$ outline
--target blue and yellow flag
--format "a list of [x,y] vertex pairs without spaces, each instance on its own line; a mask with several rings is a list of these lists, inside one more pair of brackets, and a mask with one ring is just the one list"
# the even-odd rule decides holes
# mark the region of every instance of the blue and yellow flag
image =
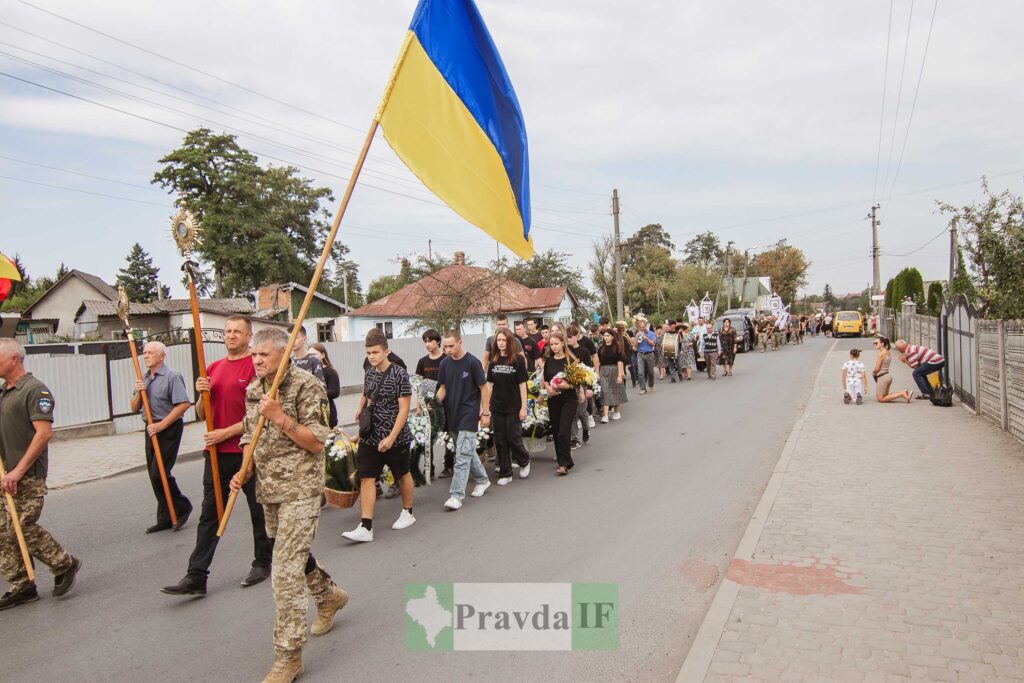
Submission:
[[517,97],[499,54],[473,0],[420,0],[377,116],[387,141],[412,172],[453,210],[526,260],[532,257],[527,136]]

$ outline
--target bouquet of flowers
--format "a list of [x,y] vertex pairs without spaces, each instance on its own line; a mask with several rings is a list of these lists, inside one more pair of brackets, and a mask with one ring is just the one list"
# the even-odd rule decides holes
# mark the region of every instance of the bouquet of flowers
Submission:
[[409,415],[407,423],[413,438],[411,446],[412,450],[418,450],[422,449],[427,445],[431,428],[429,415],[424,414],[419,415]]
[[325,444],[325,487],[333,490],[346,492],[355,490],[358,486],[355,457],[355,449],[352,443],[342,431],[336,431],[329,436]]
[[542,376],[539,371],[531,376],[527,383],[527,394],[528,398],[537,399],[541,397],[542,393],[547,393],[543,390],[542,383]]
[[592,369],[577,361],[574,361],[568,364],[564,372],[557,375],[551,383],[560,389],[556,383],[560,376],[569,384],[576,387],[592,387],[596,380],[596,375]]
[[[542,400],[528,399],[527,408],[527,415],[525,419],[522,423],[523,434],[529,434],[530,438],[528,449],[532,451],[534,443],[537,437],[543,437],[548,433],[550,420],[547,406]],[[539,443],[544,447],[544,440]]]
[[479,455],[493,445],[493,437],[491,429],[488,427],[481,427],[476,434],[476,450]]
[[440,437],[443,445],[446,451],[454,452],[456,448],[456,444],[453,435],[449,432],[446,431],[441,433]]

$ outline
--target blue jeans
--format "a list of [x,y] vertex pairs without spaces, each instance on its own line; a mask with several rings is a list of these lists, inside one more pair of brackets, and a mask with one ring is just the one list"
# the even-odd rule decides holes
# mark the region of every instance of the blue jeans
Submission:
[[454,471],[450,488],[450,496],[460,501],[464,499],[467,480],[471,474],[476,484],[483,484],[488,482],[489,478],[486,471],[481,463],[476,451],[476,432],[464,431],[458,431],[456,441],[456,449]]
[[945,360],[938,363],[923,363],[913,370],[913,378],[923,396],[931,396],[932,388],[928,382],[927,376],[945,367]]

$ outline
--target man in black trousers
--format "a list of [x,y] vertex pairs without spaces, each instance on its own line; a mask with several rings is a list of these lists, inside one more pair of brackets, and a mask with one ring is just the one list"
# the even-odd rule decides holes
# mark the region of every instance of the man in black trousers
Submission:
[[[251,323],[243,316],[231,316],[225,322],[224,337],[227,357],[213,363],[208,367],[207,378],[196,379],[196,392],[209,391],[214,429],[203,436],[206,447],[216,446],[222,501],[228,500],[230,479],[240,470],[243,454],[239,442],[246,410],[246,389],[256,375],[249,346],[252,338]],[[216,534],[218,523],[213,475],[208,453],[204,465],[204,494],[194,550],[190,556],[186,575],[178,584],[162,588],[162,592],[171,595],[205,595],[209,571],[219,539]],[[254,586],[269,577],[273,551],[273,540],[267,537],[263,506],[256,501],[254,476],[242,488],[249,508],[253,535],[254,557],[250,572],[241,582],[242,587]],[[198,418],[205,418],[202,400],[196,406]]]
[[[143,362],[147,370],[143,379],[136,382],[130,405],[133,412],[139,412],[143,406],[141,392],[146,391],[153,421],[146,429],[145,448],[148,472],[157,502],[157,523],[145,529],[147,534],[169,529],[177,531],[183,528],[192,510],[192,504],[181,492],[172,473],[177,457],[183,430],[183,415],[192,404],[181,374],[165,365],[166,347],[162,342],[151,341],[143,348]],[[177,518],[177,524],[172,524],[152,443],[151,435],[156,435],[171,496]]]

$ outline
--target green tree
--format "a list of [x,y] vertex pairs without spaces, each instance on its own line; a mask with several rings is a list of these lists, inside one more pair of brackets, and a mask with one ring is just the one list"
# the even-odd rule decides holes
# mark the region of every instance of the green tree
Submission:
[[957,248],[958,254],[956,272],[953,279],[949,284],[949,295],[951,299],[958,294],[964,294],[970,302],[974,302],[977,298],[977,294],[973,283],[967,270],[962,248],[958,243]]
[[[214,283],[210,268],[205,268],[200,264],[195,270],[195,284],[197,296],[201,298],[208,298],[212,296],[214,291]],[[189,280],[188,276],[183,274],[181,281],[183,287],[188,291]]]
[[927,307],[929,315],[936,316],[940,316],[943,302],[943,287],[941,282],[937,281],[931,283],[928,289],[927,300]]
[[960,207],[939,202],[940,210],[950,217],[950,227],[958,230],[961,245],[969,260],[969,273],[982,315],[994,318],[1024,318],[1024,199],[1008,190],[994,195],[989,188],[987,181],[982,180],[982,199],[976,203]]
[[125,288],[129,301],[136,303],[150,303],[158,298],[159,293],[158,286],[159,268],[155,267],[152,259],[139,243],[134,243],[126,257],[126,266],[118,271],[116,283]]
[[21,277],[21,281],[13,281],[11,291],[8,297],[4,302],[0,302],[0,307],[7,311],[23,311],[35,302],[61,278],[69,272],[62,262],[54,279],[44,275],[36,278],[30,276],[20,256],[16,254],[11,258]]
[[633,313],[643,312],[649,315],[656,314],[667,308],[669,283],[675,278],[678,264],[667,249],[655,244],[648,244],[633,256],[633,264],[625,270],[623,279],[624,301]]
[[588,264],[590,271],[591,281],[595,288],[599,302],[597,307],[601,314],[612,320],[616,317],[615,308],[617,304],[615,297],[616,293],[613,239],[609,236],[605,236],[592,242],[592,257]]
[[905,269],[904,295],[911,297],[914,302],[918,304],[922,308],[926,306],[926,301],[923,278],[918,269],[912,267]]
[[403,279],[401,275],[385,275],[377,278],[370,282],[366,295],[367,301],[372,303],[389,295],[399,290],[407,284]]
[[826,283],[822,297],[822,301],[826,304],[826,307],[830,310],[834,309],[838,305],[838,301],[834,294],[830,284]]
[[622,260],[624,269],[628,269],[636,265],[637,261],[649,246],[666,251],[670,257],[675,248],[670,237],[660,224],[649,224],[642,227],[622,244]]
[[806,273],[810,264],[802,250],[789,244],[783,238],[769,249],[759,254],[757,260],[761,274],[770,277],[773,288],[788,304],[795,299],[797,291],[806,284]]
[[708,271],[716,267],[721,257],[723,251],[718,237],[711,230],[697,235],[686,243],[683,248],[684,262],[688,264],[698,266]]
[[887,309],[895,309],[894,299],[895,289],[895,278],[890,278],[886,284],[884,294],[885,297],[884,304]]
[[[202,127],[187,134],[181,146],[159,160],[162,167],[151,180],[177,197],[176,203],[193,211],[201,222],[203,235],[198,254],[212,265],[216,296],[247,295],[268,282],[309,281],[328,233],[330,215],[321,203],[334,201],[330,188],[314,186],[311,180],[300,177],[294,167],[261,167],[255,155],[239,146],[234,135],[218,135]],[[343,259],[346,251],[341,243],[335,243],[332,255],[336,260]]]

